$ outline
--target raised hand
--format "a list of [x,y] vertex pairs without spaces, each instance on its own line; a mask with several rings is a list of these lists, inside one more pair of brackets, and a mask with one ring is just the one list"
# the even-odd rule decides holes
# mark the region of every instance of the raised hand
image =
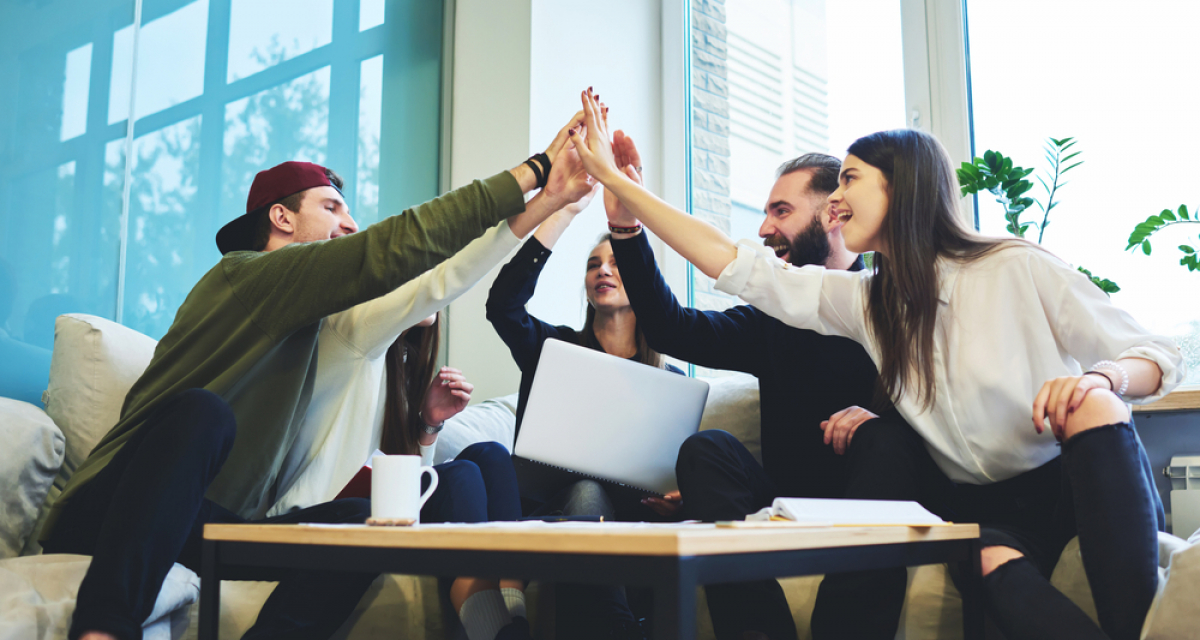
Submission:
[[553,166],[556,161],[559,154],[566,145],[570,138],[569,131],[573,128],[584,126],[584,114],[582,110],[575,113],[572,117],[557,133],[555,137],[545,151]]
[[[641,159],[632,139],[618,129],[614,134],[613,141],[614,161],[621,169],[625,175],[638,184],[644,186]],[[612,191],[605,190],[604,200],[607,217],[610,225],[620,227],[631,227],[637,224],[637,219],[621,202]]]
[[573,217],[577,215],[589,206],[596,195],[601,190],[602,186],[599,182],[595,182],[590,192],[586,194],[579,200],[562,208],[562,212]]
[[601,182],[606,184],[623,176],[615,161],[612,145],[609,135],[604,108],[595,97],[590,87],[580,95],[583,103],[584,129],[574,128],[569,132],[571,138],[587,172]]
[[[594,178],[586,171],[574,144],[570,143],[559,152],[557,159],[553,162],[544,192],[561,208],[578,202],[587,197],[590,203],[590,196],[594,194],[594,189],[597,184]],[[579,210],[587,206],[586,203],[577,209]]]
[[470,400],[473,389],[473,385],[466,380],[461,371],[450,367],[442,367],[434,378],[425,395],[420,414],[428,425],[437,425],[454,416],[466,408]]

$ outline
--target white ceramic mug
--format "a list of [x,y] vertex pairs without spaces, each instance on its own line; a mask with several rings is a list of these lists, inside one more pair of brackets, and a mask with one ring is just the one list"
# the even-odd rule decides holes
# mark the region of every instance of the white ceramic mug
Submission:
[[[414,455],[383,455],[372,457],[371,513],[373,519],[402,520],[410,520],[415,524],[420,522],[420,510],[438,486],[438,473],[432,466],[421,466],[421,457]],[[429,486],[425,492],[421,493],[421,477],[427,471],[431,477]]]

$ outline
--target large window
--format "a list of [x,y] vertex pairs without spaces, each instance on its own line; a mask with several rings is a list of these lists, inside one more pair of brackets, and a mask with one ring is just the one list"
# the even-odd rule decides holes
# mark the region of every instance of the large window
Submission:
[[[975,146],[978,154],[995,149],[1041,175],[1048,164],[1042,149],[1047,138],[1075,138],[1081,164],[1066,175],[1067,185],[1059,191],[1041,243],[1064,260],[1116,282],[1121,289],[1111,298],[1152,331],[1175,337],[1190,363],[1190,383],[1200,382],[1200,297],[1192,294],[1200,285],[1200,276],[1179,265],[1181,244],[1195,245],[1200,225],[1179,225],[1152,236],[1152,255],[1124,250],[1133,227],[1153,214],[1185,204],[1191,212],[1200,204],[1200,189],[1194,177],[1200,172],[1200,159],[1193,151],[1200,142],[1200,123],[1193,112],[1198,92],[1192,71],[1200,61],[1193,30],[1200,16],[1200,6],[1172,0],[1149,0],[1140,4],[1082,3],[1066,0],[1013,0],[1003,3],[967,0]],[[993,234],[1006,234],[1003,210],[990,195],[978,196],[979,228]],[[1047,193],[1037,182],[1032,194],[1045,203]],[[1025,219],[1041,222],[1043,214],[1034,206]],[[1036,241],[1037,228],[1026,235]]]
[[[692,211],[726,229],[735,238],[756,238],[765,218],[764,207],[781,163],[809,152],[827,153],[842,158],[849,143],[865,133],[905,126],[904,77],[900,22],[901,0],[873,0],[863,3],[846,3],[833,0],[727,0],[726,2],[693,2],[692,73]],[[693,278],[692,301],[701,308],[724,308],[736,301],[713,290],[706,278]]]
[[313,161],[334,168],[346,181],[345,194],[361,227],[378,220],[382,202],[412,204],[438,194],[443,3],[426,0],[60,0],[56,2],[7,2],[0,6],[0,83],[9,88],[0,99],[0,343],[0,394],[34,401],[45,384],[55,316],[70,311],[109,317],[158,339],[166,331],[189,288],[220,259],[213,238],[219,226],[244,212],[246,193],[257,171],[290,159]]

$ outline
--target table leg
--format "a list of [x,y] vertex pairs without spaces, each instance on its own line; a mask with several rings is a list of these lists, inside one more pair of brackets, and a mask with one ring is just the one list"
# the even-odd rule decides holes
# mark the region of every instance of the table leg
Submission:
[[981,545],[978,539],[968,542],[968,555],[967,559],[958,563],[961,577],[959,586],[962,603],[964,640],[982,640],[984,636],[984,612],[982,586]]
[[653,624],[655,640],[690,640],[696,637],[696,590],[698,582],[698,574],[694,558],[688,557],[674,558],[671,566],[659,574],[659,578],[654,587],[654,612]]
[[218,640],[220,601],[220,580],[217,570],[217,542],[209,540],[205,540],[202,545],[200,606],[198,625],[198,640]]

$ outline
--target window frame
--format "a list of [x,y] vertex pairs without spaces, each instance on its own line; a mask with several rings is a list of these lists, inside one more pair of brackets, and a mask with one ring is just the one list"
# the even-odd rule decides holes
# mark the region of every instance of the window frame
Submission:
[[[969,50],[966,0],[900,0],[906,116],[907,126],[934,134],[943,143],[952,158],[968,161],[975,157],[969,66]],[[690,37],[692,1],[688,0],[663,0],[663,78],[672,80],[663,87],[664,149],[670,157],[664,164],[664,188],[669,203],[691,212],[691,72],[692,42]],[[1185,385],[1155,403],[1133,407],[1136,412],[1176,411],[1200,409],[1200,385]],[[663,256],[664,273],[673,289],[687,291],[690,303],[693,290],[692,269],[673,252],[664,251],[661,243],[656,247]],[[963,216],[974,227],[978,226],[977,200],[967,196],[959,203]],[[687,116],[683,120],[678,117],[681,107]]]

